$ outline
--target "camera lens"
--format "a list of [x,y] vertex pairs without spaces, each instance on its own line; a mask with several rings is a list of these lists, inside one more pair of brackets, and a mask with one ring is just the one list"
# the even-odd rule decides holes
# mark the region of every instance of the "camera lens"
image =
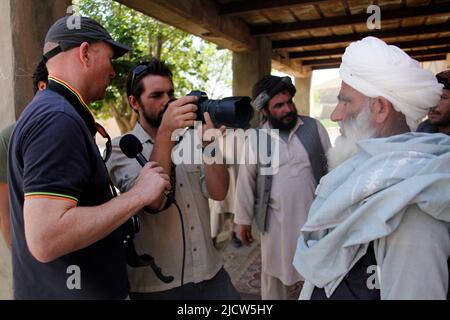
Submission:
[[228,127],[241,128],[248,128],[254,113],[253,108],[251,105],[251,98],[246,96],[229,97],[219,100],[209,100],[205,92],[199,91],[193,91],[188,95],[193,95],[197,97],[197,104],[198,108],[197,113],[197,119],[204,122],[203,112],[207,112],[210,114],[212,122],[216,125],[224,125]]

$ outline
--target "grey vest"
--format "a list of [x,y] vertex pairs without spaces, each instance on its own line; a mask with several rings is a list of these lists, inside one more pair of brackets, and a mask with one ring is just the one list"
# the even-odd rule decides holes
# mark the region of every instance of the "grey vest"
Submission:
[[[299,127],[295,133],[306,150],[311,164],[314,177],[317,183],[318,184],[322,176],[324,176],[327,172],[327,162],[326,157],[320,138],[316,120],[306,116],[300,116],[300,118],[304,124]],[[272,175],[260,175],[260,167],[270,167],[271,164],[261,165],[258,160],[257,166],[256,181],[256,190],[254,208],[254,214],[256,225],[261,232],[267,231],[267,213],[270,195],[272,180]],[[268,143],[268,156],[271,153],[270,148],[271,143]],[[266,139],[270,139],[269,135]],[[259,139],[259,134],[257,136]]]

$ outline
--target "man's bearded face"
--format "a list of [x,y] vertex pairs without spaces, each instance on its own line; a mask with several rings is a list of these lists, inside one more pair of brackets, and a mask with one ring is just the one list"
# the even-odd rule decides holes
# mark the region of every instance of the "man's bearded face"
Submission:
[[341,135],[336,139],[334,147],[329,150],[327,154],[329,170],[333,169],[357,153],[357,142],[360,140],[376,137],[376,129],[372,127],[371,122],[370,124],[371,114],[370,106],[372,103],[372,99],[368,99],[366,104],[357,115],[345,120],[338,122],[340,127]]
[[446,127],[450,125],[450,90],[444,88],[439,102],[437,106],[431,109],[428,115],[431,124],[440,127]]
[[274,96],[270,101],[265,114],[272,128],[277,129],[281,131],[289,131],[296,125],[298,117],[298,112],[292,100],[292,96],[287,91],[283,91]]
[[274,116],[270,112],[268,115],[268,120],[271,125],[271,127],[275,129],[279,129],[281,131],[290,131],[295,125],[297,121],[298,112],[295,108],[294,111],[292,111],[278,118]]
[[174,98],[174,90],[172,80],[171,78],[164,76],[150,74],[145,76],[142,79],[143,90],[138,100],[140,121],[144,121],[153,127],[157,128],[160,126],[165,110],[164,108],[167,102]]

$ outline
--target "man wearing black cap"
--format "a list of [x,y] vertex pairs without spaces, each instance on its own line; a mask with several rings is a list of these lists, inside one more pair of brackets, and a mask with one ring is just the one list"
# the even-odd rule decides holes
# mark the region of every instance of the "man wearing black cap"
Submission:
[[[167,202],[162,198],[157,211],[142,210],[137,213],[141,222],[141,228],[134,241],[137,251],[143,254],[151,254],[165,273],[173,277],[172,282],[165,282],[147,267],[129,267],[130,299],[159,300],[217,300],[240,299],[239,294],[234,287],[228,274],[223,267],[223,263],[211,240],[208,199],[223,200],[227,193],[229,177],[225,165],[216,163],[206,164],[180,163],[173,159],[179,147],[183,148],[187,153],[194,149],[195,142],[189,132],[183,136],[182,141],[177,145],[172,137],[178,130],[195,125],[196,113],[195,97],[191,96],[182,97],[174,101],[174,85],[170,68],[163,61],[153,58],[149,61],[142,63],[131,70],[127,79],[127,93],[130,105],[134,112],[139,113],[139,120],[131,132],[142,146],[142,156],[157,162],[171,175],[173,186],[172,194],[177,204]],[[112,140],[113,150],[107,165],[112,181],[122,193],[132,188],[141,169],[138,162],[125,156],[120,147],[123,135]],[[213,127],[209,114],[205,113],[204,133]]]
[[450,70],[449,70],[438,73],[436,76],[438,82],[444,85],[440,99],[436,107],[431,108],[428,114],[428,119],[420,124],[417,130],[419,132],[438,133],[442,133],[450,135]]
[[262,126],[263,129],[278,129],[279,161],[278,172],[272,175],[265,175],[260,165],[241,165],[239,169],[236,192],[235,223],[241,225],[241,241],[248,246],[253,241],[251,224],[254,218],[261,234],[261,252],[262,256],[261,287],[262,299],[297,299],[302,279],[292,264],[300,228],[306,220],[309,207],[314,197],[314,191],[320,179],[327,171],[325,153],[330,146],[328,135],[324,127],[317,121],[309,117],[298,116],[293,100],[296,90],[289,77],[280,77],[268,75],[257,82],[252,89],[253,105],[267,119]]
[[97,129],[104,137],[109,138],[95,120],[87,104],[104,97],[106,89],[115,73],[110,60],[119,57],[131,49],[114,41],[103,27],[89,18],[81,17],[80,27],[76,29],[69,28],[66,17],[58,20],[49,30],[45,39],[44,56],[49,74],[47,89],[37,93],[22,114],[11,137],[9,159],[8,181],[10,186],[14,299],[125,299],[128,295],[128,284],[121,226],[140,208],[152,204],[169,185],[167,176],[154,162],[146,165],[142,171],[134,188],[114,199],[107,171],[94,139]]

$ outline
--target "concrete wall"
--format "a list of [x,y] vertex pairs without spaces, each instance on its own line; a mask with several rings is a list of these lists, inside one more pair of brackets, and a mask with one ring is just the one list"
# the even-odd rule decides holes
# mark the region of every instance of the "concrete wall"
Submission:
[[[261,38],[259,41],[259,50],[250,52],[240,53],[233,52],[232,70],[233,72],[233,95],[238,96],[251,96],[252,88],[255,83],[264,76],[270,74],[271,70],[271,42],[265,38]],[[256,126],[258,122],[257,118],[260,114],[256,113],[251,126]]]
[[0,33],[0,96],[2,97],[0,101],[0,130],[7,126],[15,120],[14,101],[14,97],[12,93],[14,89],[13,76],[13,72],[14,58],[12,40],[12,29],[10,15],[10,1],[4,1],[0,1],[0,30],[3,30]]
[[38,1],[20,0],[1,0],[0,5],[0,24],[2,32],[0,36],[0,55],[2,59],[0,63],[0,93],[2,97],[0,104],[0,111],[2,116],[0,120],[0,129],[4,128],[18,118],[23,109],[34,95],[32,87],[32,75],[36,66],[42,57],[42,49],[46,32],[53,22],[66,14],[67,7],[71,4],[71,0],[42,0]]
[[309,116],[311,112],[310,111],[310,100],[312,72],[309,77],[303,78],[295,78],[296,96],[295,94],[294,100],[296,107],[299,112],[299,114]]
[[[71,0],[41,0],[37,1],[23,0],[0,0],[0,52],[0,97],[0,131],[16,120],[24,108],[34,95],[32,85],[32,75],[37,64],[42,57],[42,51],[45,35],[50,26],[59,18],[65,15],[67,7],[71,4]],[[10,254],[5,245],[1,236],[0,239],[0,300],[11,299],[11,271]]]

